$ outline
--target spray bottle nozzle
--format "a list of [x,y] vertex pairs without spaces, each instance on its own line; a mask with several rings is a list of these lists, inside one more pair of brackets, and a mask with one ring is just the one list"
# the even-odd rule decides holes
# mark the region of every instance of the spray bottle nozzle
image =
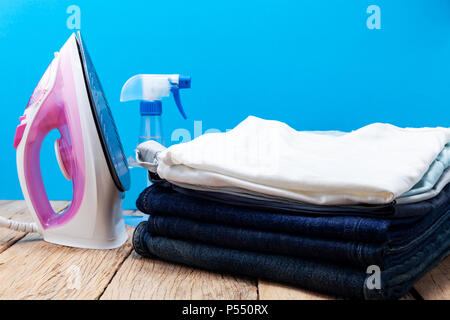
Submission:
[[179,88],[182,89],[187,88],[191,88],[191,77],[189,76],[184,76],[180,75],[179,78]]
[[180,112],[184,119],[188,119],[184,111],[182,106],[179,91],[179,89],[191,88],[191,77],[187,76],[180,76],[182,75],[178,76],[178,83],[173,83],[169,78],[169,81],[171,85],[171,91],[173,95],[176,104]]

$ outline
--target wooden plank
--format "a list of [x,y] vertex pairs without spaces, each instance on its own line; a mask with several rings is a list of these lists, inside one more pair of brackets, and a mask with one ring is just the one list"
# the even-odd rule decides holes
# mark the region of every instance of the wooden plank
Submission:
[[[6,218],[20,221],[31,222],[33,218],[29,215],[25,201],[21,200],[15,201],[6,201],[4,200],[0,202],[0,215]],[[4,228],[0,228],[0,253],[4,251],[21,239],[27,234],[19,232]],[[55,212],[59,212],[65,209],[70,203],[66,201],[52,201],[51,203],[53,208]]]
[[[0,200],[0,207],[8,203],[13,202],[13,200]],[[1,216],[1,212],[0,214]]]
[[313,292],[300,288],[278,283],[276,283],[264,280],[258,280],[259,298],[261,300],[332,300],[337,298]]
[[124,210],[123,213],[124,216],[141,217],[146,215],[147,214],[140,212],[142,211],[136,210]]
[[112,299],[158,299],[162,300],[171,299],[246,299],[257,300],[257,289],[255,281],[217,273],[213,273],[166,262],[154,259],[143,258],[133,252],[122,265],[103,295],[101,299],[105,300]]
[[[14,216],[23,217],[24,221],[32,221],[31,217],[28,213],[26,204],[24,200],[0,200],[0,216],[7,218],[11,218]],[[66,208],[70,203],[69,201],[50,201],[51,204],[55,212],[59,212]]]
[[1,216],[5,218],[10,218],[15,214],[22,211],[25,211],[27,207],[25,201],[23,200],[12,201],[10,200],[1,200],[0,205],[0,216]]
[[[120,248],[112,250],[91,250],[66,247],[45,242],[40,239],[40,235],[34,234],[29,234],[0,255],[0,280],[1,286],[0,299],[97,299],[103,292],[119,267],[131,252],[131,245],[130,240]],[[128,228],[129,235],[131,236],[132,228]]]
[[124,210],[123,213],[124,216],[135,216],[140,217],[145,215],[145,214],[138,210]]
[[[307,290],[282,284],[275,283],[263,280],[259,280],[258,284],[259,292],[259,296],[260,300],[336,300],[341,298],[338,298],[321,294],[312,292]],[[411,293],[407,293],[405,296],[399,300],[416,300]]]
[[426,274],[422,279],[418,281],[414,287],[423,299],[428,300],[450,300],[450,257],[447,257],[438,265]]

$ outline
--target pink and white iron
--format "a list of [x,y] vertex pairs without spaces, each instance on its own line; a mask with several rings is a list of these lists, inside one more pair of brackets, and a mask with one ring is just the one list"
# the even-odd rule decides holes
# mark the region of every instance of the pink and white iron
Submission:
[[[10,221],[8,227],[24,231],[41,232],[45,241],[68,246],[98,249],[108,249],[120,246],[126,241],[127,235],[122,215],[121,204],[124,194],[130,185],[128,166],[113,118],[96,73],[79,33],[71,36],[53,60],[33,93],[17,128],[13,146],[17,149],[17,166],[21,187],[28,207],[34,218],[35,224],[27,224]],[[56,214],[51,206],[43,183],[40,166],[40,148],[45,137],[52,129],[57,129],[61,137],[55,141],[55,149],[59,165],[65,177],[72,181],[73,197],[71,204],[63,213]]]

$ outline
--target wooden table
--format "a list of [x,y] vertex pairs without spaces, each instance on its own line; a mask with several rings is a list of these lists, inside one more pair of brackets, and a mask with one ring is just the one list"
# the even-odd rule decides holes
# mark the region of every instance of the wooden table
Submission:
[[[120,248],[113,250],[89,250],[65,247],[44,242],[39,235],[19,233],[0,228],[0,299],[246,299],[250,300],[265,299],[297,299],[318,300],[334,298],[313,293],[297,288],[256,279],[245,278],[203,271],[161,261],[142,258],[133,251],[130,241]],[[447,258],[420,280],[413,289],[404,299],[450,299],[450,258]],[[0,200],[0,216],[25,221],[31,221],[24,201],[16,201]],[[60,211],[68,206],[68,202],[56,201],[52,203],[54,209]],[[133,229],[129,227],[128,232],[131,237]],[[134,211],[126,214],[134,215]]]

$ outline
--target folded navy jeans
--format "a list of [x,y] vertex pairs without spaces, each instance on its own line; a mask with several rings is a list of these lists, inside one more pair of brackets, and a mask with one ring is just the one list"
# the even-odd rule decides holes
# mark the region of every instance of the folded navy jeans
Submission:
[[[400,218],[416,216],[425,214],[434,208],[435,204],[433,201],[422,201],[414,203],[396,205],[395,201],[386,205],[369,205],[339,206],[326,206],[309,204],[300,202],[294,203],[288,202],[288,203],[278,200],[265,200],[253,199],[232,194],[218,192],[202,191],[195,190],[173,185],[166,181],[161,180],[155,182],[164,185],[171,185],[174,190],[192,197],[210,200],[226,204],[232,204],[256,209],[281,212],[304,215],[348,215],[357,216],[359,215],[367,217],[371,216],[382,218]],[[447,185],[441,192],[439,197],[448,199],[450,191],[450,185]]]
[[368,275],[366,269],[339,266],[331,263],[326,263],[313,260],[280,255],[258,253],[250,251],[233,249],[205,244],[197,242],[154,236],[150,233],[147,222],[142,222],[135,230],[133,237],[133,246],[137,253],[146,257],[155,257],[165,260],[190,266],[218,272],[223,272],[273,280],[295,285],[311,290],[333,295],[359,299],[395,299],[404,296],[416,282],[422,276],[449,253],[450,238],[443,228],[434,232],[431,240],[423,247],[408,258],[401,261],[380,273],[380,287],[372,288],[367,285]]
[[438,230],[444,228],[444,232],[449,233],[450,229],[450,209],[439,218],[434,224],[408,242],[397,243],[387,242],[378,244],[340,240],[335,240],[264,231],[201,222],[173,216],[150,215],[148,222],[148,230],[151,235],[200,242],[207,244],[236,249],[314,259],[343,265],[365,267],[372,265],[377,265],[383,270],[396,264],[399,260],[408,258],[433,240],[434,233]]
[[[369,243],[388,243],[398,246],[408,243],[418,235],[424,233],[447,212],[449,204],[450,184],[436,197],[419,203],[389,206],[386,211],[397,213],[387,217],[380,214],[376,217],[372,215],[365,216],[365,207],[358,208],[354,207],[337,207],[339,212],[333,214],[334,207],[324,206],[320,208],[329,214],[313,214],[307,210],[301,216],[299,211],[294,214],[281,211],[249,207],[243,207],[232,202],[225,204],[206,199],[189,196],[179,192],[164,184],[153,184],[141,193],[136,203],[138,209],[144,213],[165,216],[172,216],[207,223],[263,231],[309,237],[318,237],[322,239],[341,240]],[[348,208],[349,213],[357,214],[353,211],[358,210],[359,215],[354,216],[341,214],[344,208]],[[392,218],[399,215],[404,218]]]

